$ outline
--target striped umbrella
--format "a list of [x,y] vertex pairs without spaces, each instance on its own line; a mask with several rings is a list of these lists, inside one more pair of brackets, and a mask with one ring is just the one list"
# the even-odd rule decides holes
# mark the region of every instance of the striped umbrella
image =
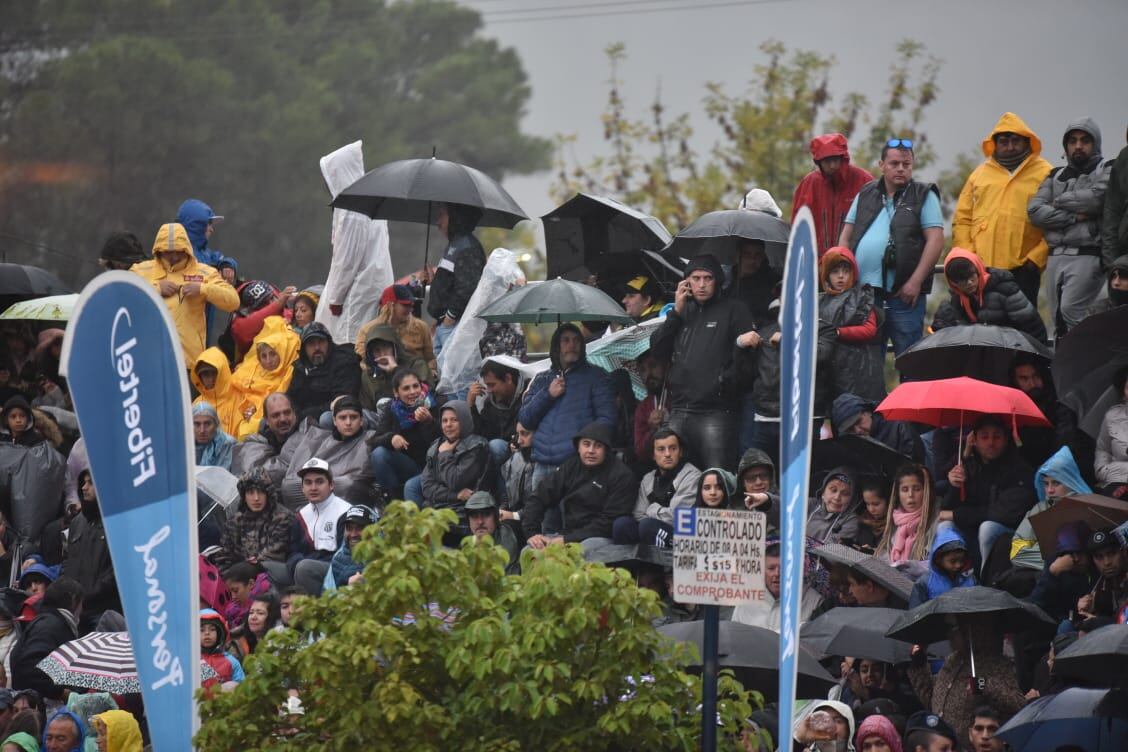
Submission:
[[[36,665],[56,684],[60,686],[89,689],[117,694],[134,694],[142,692],[132,648],[131,638],[127,632],[92,632],[81,638],[65,643]],[[201,677],[204,681],[219,677],[207,663],[201,662]]]

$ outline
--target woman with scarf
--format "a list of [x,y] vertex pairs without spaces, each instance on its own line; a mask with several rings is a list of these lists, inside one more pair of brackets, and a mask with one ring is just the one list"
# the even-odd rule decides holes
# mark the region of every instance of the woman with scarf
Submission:
[[939,510],[938,505],[933,503],[933,491],[931,477],[927,469],[920,465],[903,465],[895,474],[892,493],[893,501],[889,508],[883,537],[874,555],[887,558],[891,564],[896,565],[908,562],[923,562],[927,560],[936,520]]
[[369,458],[377,482],[386,493],[397,496],[407,481],[420,474],[425,463],[429,447],[439,435],[434,402],[427,387],[413,371],[401,367],[392,377],[394,398],[377,411],[375,436],[370,444],[374,447]]
[[209,402],[197,402],[192,408],[193,429],[195,444],[196,467],[216,466],[230,471],[233,449],[236,442],[233,437],[222,430],[217,410]]

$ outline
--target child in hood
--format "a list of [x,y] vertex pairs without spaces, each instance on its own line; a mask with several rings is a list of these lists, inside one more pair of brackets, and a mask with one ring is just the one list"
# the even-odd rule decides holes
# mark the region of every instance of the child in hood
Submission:
[[820,327],[834,334],[834,350],[831,363],[832,398],[843,393],[851,393],[872,401],[881,401],[886,395],[884,383],[884,338],[881,331],[884,315],[876,301],[874,291],[870,285],[860,283],[858,267],[852,252],[843,246],[829,248],[819,262],[821,291],[819,298]]
[[200,630],[201,660],[215,670],[217,677],[203,681],[202,686],[207,689],[218,685],[225,690],[233,689],[235,685],[243,681],[245,676],[240,662],[226,650],[230,634],[226,620],[217,612],[211,609],[202,609],[200,613]]
[[859,521],[854,500],[854,491],[857,484],[853,473],[848,467],[836,467],[829,472],[819,490],[817,498],[809,500],[810,510],[807,521],[807,536],[823,543],[838,543],[856,538],[859,527]]
[[942,304],[935,314],[932,326],[933,330],[954,326],[980,324],[1009,327],[1025,332],[1044,344],[1047,340],[1045,326],[1037,310],[1025,296],[1011,272],[987,267],[977,255],[962,248],[952,248],[944,263],[944,274],[951,293],[950,300]]
[[940,525],[937,530],[933,541],[929,563],[929,571],[916,582],[911,592],[908,608],[912,609],[952,589],[963,587],[972,587],[978,584],[973,571],[973,563],[964,540],[956,528],[951,525]]
[[887,515],[889,507],[888,493],[882,479],[870,478],[861,481],[862,504],[858,511],[859,526],[857,535],[848,542],[850,546],[863,553],[873,555],[884,537],[887,526]]

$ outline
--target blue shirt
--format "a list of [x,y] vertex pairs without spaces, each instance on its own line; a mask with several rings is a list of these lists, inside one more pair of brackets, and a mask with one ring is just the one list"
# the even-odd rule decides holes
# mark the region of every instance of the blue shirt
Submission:
[[[882,279],[882,262],[889,239],[890,224],[894,210],[893,199],[883,195],[883,211],[879,213],[856,245],[855,257],[859,268],[860,280],[861,284],[868,284],[875,288],[890,291],[893,283],[893,270],[889,270],[885,280]],[[943,228],[943,220],[939,200],[934,192],[929,191],[921,209],[921,228]],[[855,196],[844,222],[852,225],[856,224],[857,198]]]

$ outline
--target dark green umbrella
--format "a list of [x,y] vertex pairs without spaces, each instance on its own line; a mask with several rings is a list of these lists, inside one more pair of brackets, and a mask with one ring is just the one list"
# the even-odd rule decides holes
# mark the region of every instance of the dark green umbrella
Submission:
[[527,324],[558,323],[572,321],[606,321],[631,324],[633,320],[616,301],[595,287],[562,279],[555,279],[544,282],[528,284],[511,290],[481,311],[479,317],[490,323],[523,323]]

